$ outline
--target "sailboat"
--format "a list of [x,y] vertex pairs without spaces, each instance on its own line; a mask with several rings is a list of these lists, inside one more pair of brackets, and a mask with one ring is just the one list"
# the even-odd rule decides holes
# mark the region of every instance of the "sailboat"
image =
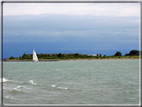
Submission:
[[34,49],[33,50],[33,61],[36,62],[38,61],[38,58]]

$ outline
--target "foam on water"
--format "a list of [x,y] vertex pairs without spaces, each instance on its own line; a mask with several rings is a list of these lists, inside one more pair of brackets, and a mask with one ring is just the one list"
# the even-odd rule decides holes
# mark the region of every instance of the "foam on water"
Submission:
[[[56,88],[61,89],[69,89],[66,87],[59,87],[59,86]],[[56,85],[51,85],[52,87],[56,87]]]
[[56,85],[52,85],[52,87],[56,87]]
[[[59,87],[59,86],[56,88],[61,89],[69,89],[66,87]],[[56,85],[51,85],[52,87],[56,87]]]
[[36,85],[38,84],[36,83],[32,80],[30,80],[29,83]]
[[18,86],[14,87],[8,86],[10,87],[5,87],[2,89],[7,90],[11,92],[27,92],[25,91],[30,89],[30,88],[23,86]]
[[15,91],[19,91],[21,90],[17,88],[14,88],[10,91],[17,90]]
[[8,95],[6,95],[5,98],[8,99],[16,99]]
[[63,89],[67,89],[69,88],[63,87],[58,87],[56,88]]
[[[5,78],[3,78],[3,82],[4,82],[11,81]],[[0,77],[0,81],[1,83],[1,79]]]
[[3,78],[3,82],[6,82],[10,80],[7,79]]
[[[3,78],[3,82],[18,82],[16,81],[11,80],[4,78]],[[1,78],[0,81],[1,83]]]
[[20,89],[31,89],[24,86],[18,86],[15,88]]
[[20,92],[21,90],[17,88],[13,88],[8,91],[12,92]]

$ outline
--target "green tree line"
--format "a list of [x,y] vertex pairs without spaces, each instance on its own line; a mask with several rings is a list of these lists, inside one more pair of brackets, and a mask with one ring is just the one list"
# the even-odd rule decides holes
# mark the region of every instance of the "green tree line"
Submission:
[[[117,58],[115,57],[121,58],[122,54],[120,51],[117,51],[114,55],[110,56],[103,55],[103,56],[100,54],[94,55],[82,54],[78,53],[74,53],[66,54],[60,53],[56,54],[58,53],[48,54],[42,54],[44,53],[37,54],[38,59],[48,59],[46,60],[51,59],[96,59],[100,58],[98,59],[103,58]],[[28,54],[24,53],[22,56],[18,57],[14,57],[12,56],[9,58],[8,59],[12,60],[16,59],[14,60],[24,60],[24,59],[28,60],[32,60],[32,54]],[[131,50],[130,52],[125,54],[124,56],[133,56],[137,55],[137,56],[139,55],[139,51],[137,50]]]

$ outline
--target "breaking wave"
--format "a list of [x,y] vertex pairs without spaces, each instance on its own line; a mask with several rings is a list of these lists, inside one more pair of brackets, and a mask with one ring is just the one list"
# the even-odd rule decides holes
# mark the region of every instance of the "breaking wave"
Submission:
[[9,90],[11,92],[24,92],[26,88],[26,90],[27,90],[31,89],[30,88],[23,86],[18,86]]
[[36,85],[38,84],[32,80],[30,80],[29,83]]
[[67,90],[69,88],[65,87],[56,87],[56,85],[52,85],[50,86],[55,87],[59,89],[66,89]]
[[3,98],[8,99],[16,99],[12,97],[8,95],[7,95]]
[[[5,78],[3,78],[2,81],[5,82],[18,82],[16,81],[10,80]],[[0,81],[1,83],[1,78]]]

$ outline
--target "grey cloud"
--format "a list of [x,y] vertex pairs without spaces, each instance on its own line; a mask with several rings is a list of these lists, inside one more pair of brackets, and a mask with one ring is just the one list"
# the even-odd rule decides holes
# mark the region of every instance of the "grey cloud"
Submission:
[[[57,15],[51,14],[49,15],[41,15],[37,16],[33,15],[31,16],[27,15],[23,16],[4,16],[3,36],[4,48],[8,45],[6,44],[13,44],[14,47],[15,45],[14,44],[20,43],[21,45],[20,46],[24,48],[24,44],[31,43],[40,48],[40,46],[46,46],[50,51],[54,52],[62,50],[63,52],[67,51],[68,52],[83,52],[88,51],[86,52],[91,52],[95,49],[99,50],[101,52],[105,49],[111,50],[120,49],[124,50],[128,50],[128,48],[134,47],[138,48],[139,36],[139,22],[135,21],[139,19],[139,17],[118,17],[88,16],[83,16],[61,15]],[[34,45],[29,45],[30,48],[34,47],[32,46]]]

